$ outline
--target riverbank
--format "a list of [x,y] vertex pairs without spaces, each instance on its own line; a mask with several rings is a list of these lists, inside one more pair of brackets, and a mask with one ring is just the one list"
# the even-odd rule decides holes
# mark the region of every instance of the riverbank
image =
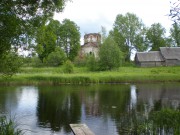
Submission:
[[69,74],[68,73],[64,73],[62,68],[35,68],[28,67],[24,68],[21,68],[20,72],[10,78],[8,78],[0,77],[0,84],[3,85],[47,85],[72,84],[76,84],[97,83],[136,83],[167,82],[180,82],[180,67],[163,67],[149,68],[127,67],[120,67],[119,69],[111,71],[91,72],[89,71],[85,68],[75,68],[73,73]]

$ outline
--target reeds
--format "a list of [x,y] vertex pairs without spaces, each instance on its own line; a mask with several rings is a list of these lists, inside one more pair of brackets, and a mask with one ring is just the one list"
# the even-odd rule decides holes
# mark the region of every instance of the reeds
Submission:
[[0,135],[22,135],[22,133],[23,135],[22,130],[18,129],[16,129],[16,127],[14,123],[11,119],[9,120],[6,118],[8,117],[2,116],[0,118]]

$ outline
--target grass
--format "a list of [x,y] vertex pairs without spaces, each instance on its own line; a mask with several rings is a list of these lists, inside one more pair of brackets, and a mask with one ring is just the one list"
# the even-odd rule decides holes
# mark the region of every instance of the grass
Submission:
[[9,120],[4,116],[0,116],[0,135],[22,135],[22,133],[23,135],[22,130],[16,128],[16,127],[14,123],[11,119]]
[[12,77],[10,78],[6,78],[0,77],[0,84],[32,84],[36,85],[41,84],[70,84],[68,83],[74,84],[95,83],[134,83],[155,82],[180,82],[180,67],[163,67],[149,68],[127,67],[121,67],[118,69],[111,71],[91,72],[89,71],[85,68],[80,68],[74,67],[74,72],[70,74],[66,73],[63,72],[63,68],[62,67],[54,68],[33,68],[30,67],[26,68],[21,68],[20,72]]

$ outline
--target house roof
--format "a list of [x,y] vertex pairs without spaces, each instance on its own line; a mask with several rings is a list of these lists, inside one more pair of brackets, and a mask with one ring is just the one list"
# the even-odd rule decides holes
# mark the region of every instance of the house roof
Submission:
[[89,43],[85,43],[85,44],[81,46],[81,48],[86,47],[99,47],[99,44],[96,42],[87,42]]
[[160,47],[161,54],[162,54],[165,59],[175,59],[180,60],[180,47]]
[[164,60],[160,52],[158,51],[151,51],[149,52],[138,52],[137,51],[136,56],[138,60],[138,61],[145,62],[155,61],[158,62],[164,61]]

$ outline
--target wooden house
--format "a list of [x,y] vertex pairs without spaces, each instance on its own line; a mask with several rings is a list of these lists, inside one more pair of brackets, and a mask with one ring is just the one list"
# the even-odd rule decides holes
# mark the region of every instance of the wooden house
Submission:
[[144,67],[150,67],[163,66],[164,64],[164,60],[160,52],[158,51],[152,51],[148,52],[137,52],[135,56],[135,62],[137,66]]
[[137,66],[144,67],[148,67],[165,66],[173,66],[180,65],[180,47],[160,47],[159,51],[142,52],[137,52],[135,56],[135,63]]

